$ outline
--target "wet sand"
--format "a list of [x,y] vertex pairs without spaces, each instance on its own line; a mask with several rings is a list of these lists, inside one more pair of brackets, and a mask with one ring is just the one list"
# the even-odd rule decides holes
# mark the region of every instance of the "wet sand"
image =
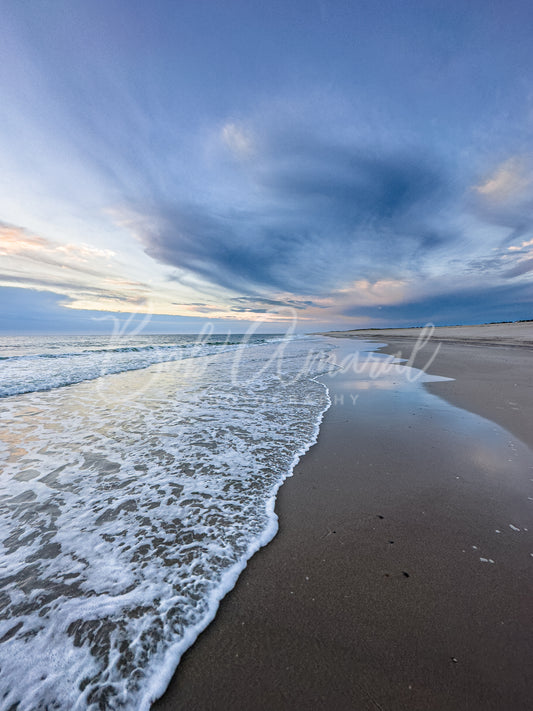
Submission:
[[412,366],[433,374],[454,378],[454,382],[425,384],[427,389],[457,406],[478,414],[500,424],[533,448],[533,322],[507,324],[492,324],[476,326],[442,327],[423,332],[419,329],[404,329],[368,330],[327,333],[333,337],[364,339],[386,344],[379,352],[405,359]]
[[[448,343],[429,370],[458,380],[407,386],[397,369],[379,380],[350,370],[326,379],[333,403],[322,424],[318,444],[305,455],[278,494],[279,533],[271,543],[252,558],[233,591],[223,600],[215,620],[184,656],[168,690],[153,709],[213,710],[332,709],[429,709],[470,710],[530,709],[533,695],[531,613],[533,581],[533,458],[531,430],[531,366],[533,354],[526,346],[485,347]],[[351,339],[341,339],[339,361],[353,350]],[[436,394],[471,411],[450,406]],[[398,342],[385,349],[396,354]]]

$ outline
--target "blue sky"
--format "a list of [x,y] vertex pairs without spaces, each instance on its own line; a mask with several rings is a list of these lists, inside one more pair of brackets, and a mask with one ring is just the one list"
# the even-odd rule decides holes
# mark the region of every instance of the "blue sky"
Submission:
[[264,330],[278,330],[297,315],[299,330],[524,319],[533,317],[533,5],[529,2],[336,1],[276,2],[195,0],[186,2],[0,0],[4,38],[0,50],[0,330],[13,332],[102,330],[100,315],[153,314],[151,330],[192,333],[212,319],[216,330],[244,331],[250,322],[261,318]]

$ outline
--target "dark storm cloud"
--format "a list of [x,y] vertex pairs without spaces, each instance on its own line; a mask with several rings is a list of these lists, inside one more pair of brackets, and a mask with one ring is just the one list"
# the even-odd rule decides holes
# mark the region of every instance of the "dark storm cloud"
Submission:
[[250,296],[262,288],[302,293],[320,293],[357,278],[393,275],[401,268],[411,268],[437,247],[452,240],[451,233],[439,225],[438,213],[448,204],[453,190],[443,170],[422,153],[373,153],[367,150],[328,144],[308,136],[297,138],[285,136],[270,138],[260,158],[235,161],[231,175],[244,188],[240,208],[217,208],[214,203],[192,204],[161,202],[148,212],[148,220],[135,227],[149,255],[161,262],[191,271],[215,284],[240,290]]
[[263,187],[270,188],[274,194],[287,200],[294,200],[316,212],[326,207],[339,223],[358,224],[363,220],[382,221],[398,219],[419,207],[443,190],[443,177],[424,155],[374,153],[343,147],[325,145],[321,142],[309,140],[305,143],[296,144],[293,150],[282,142],[272,147],[272,154],[265,168],[258,171],[257,180]]

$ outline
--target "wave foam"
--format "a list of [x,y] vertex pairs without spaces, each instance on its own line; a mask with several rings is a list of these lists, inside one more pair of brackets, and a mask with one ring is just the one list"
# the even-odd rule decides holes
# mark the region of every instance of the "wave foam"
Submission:
[[276,344],[240,351],[236,375],[234,354],[224,353],[191,361],[172,362],[142,371],[126,372],[59,390],[4,399],[0,418],[6,426],[0,444],[5,473],[0,481],[1,582],[0,587],[0,707],[67,709],[127,708],[148,709],[151,701],[163,692],[183,652],[213,618],[221,598],[232,588],[250,556],[274,536],[278,526],[274,508],[276,491],[300,457],[316,440],[320,421],[330,402],[325,386],[313,379],[325,366],[318,356],[324,342],[310,341],[285,344],[282,362],[275,360]]

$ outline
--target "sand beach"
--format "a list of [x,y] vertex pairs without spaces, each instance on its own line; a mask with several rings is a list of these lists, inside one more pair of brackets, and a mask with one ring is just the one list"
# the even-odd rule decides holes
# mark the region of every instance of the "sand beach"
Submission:
[[[264,709],[449,710],[530,709],[533,692],[531,610],[533,587],[533,323],[436,329],[428,343],[413,354],[420,329],[325,333],[338,341],[337,359],[344,369],[323,377],[333,402],[322,423],[317,444],[303,457],[278,494],[279,531],[274,540],[252,558],[233,589],[222,602],[215,620],[185,654],[165,695],[153,705],[154,711],[177,709],[203,711]],[[417,368],[452,380],[428,381],[406,366],[393,366],[376,377],[375,364],[360,362],[355,373],[349,356],[362,339],[380,343],[379,353],[399,356]]]

